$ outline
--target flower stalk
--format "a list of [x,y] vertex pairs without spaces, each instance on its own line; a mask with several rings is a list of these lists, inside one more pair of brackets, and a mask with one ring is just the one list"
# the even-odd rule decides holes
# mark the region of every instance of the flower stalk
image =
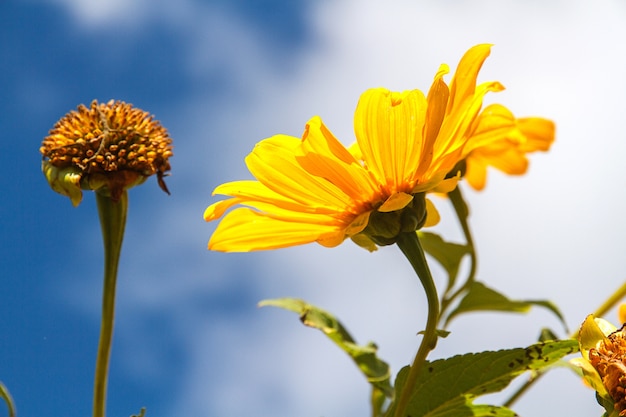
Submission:
[[453,289],[449,287],[442,299],[440,317],[443,317],[448,308],[455,299],[467,290],[474,281],[477,268],[477,257],[471,231],[467,219],[469,214],[469,210],[459,187],[458,186],[448,193],[448,197],[452,204],[462,229],[470,257],[470,268],[465,283],[457,290],[450,295],[447,293]]
[[422,367],[429,353],[435,348],[437,341],[437,335],[436,328],[439,316],[439,300],[434,282],[418,237],[416,232],[408,232],[399,235],[396,243],[411,264],[417,274],[424,289],[427,298],[428,310],[426,326],[421,343],[411,366],[403,389],[399,396],[395,412],[395,417],[401,417],[405,416],[407,407],[414,390],[416,381]]
[[102,232],[104,251],[104,273],[101,327],[96,363],[94,387],[93,417],[105,417],[106,396],[110,355],[114,324],[116,280],[127,215],[128,199],[127,191],[125,189],[116,203],[110,196],[100,192],[95,193]]

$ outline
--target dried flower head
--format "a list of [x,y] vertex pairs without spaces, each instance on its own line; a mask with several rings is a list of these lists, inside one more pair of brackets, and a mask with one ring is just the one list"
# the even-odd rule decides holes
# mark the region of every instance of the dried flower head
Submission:
[[607,411],[606,416],[613,417],[626,417],[626,324],[619,329],[606,320],[589,315],[582,324],[579,333],[579,342],[581,357],[573,359],[569,362],[581,369],[585,382],[596,391],[598,401]]
[[169,158],[173,155],[171,141],[166,129],[150,114],[121,101],[110,101],[106,103],[98,103],[95,99],[88,108],[81,104],[75,111],[71,111],[58,121],[43,141],[40,151],[43,156],[43,170],[52,188],[59,193],[69,196],[74,205],[78,205],[82,197],[81,189],[90,189],[109,194],[114,201],[120,198],[123,191],[145,181],[147,177],[156,174],[160,188],[169,194],[163,178],[170,169]]
[[589,351],[589,360],[591,364],[596,370],[601,378],[604,386],[613,400],[615,410],[619,412],[619,417],[626,416],[626,325],[610,334],[598,344],[597,348],[591,348]]

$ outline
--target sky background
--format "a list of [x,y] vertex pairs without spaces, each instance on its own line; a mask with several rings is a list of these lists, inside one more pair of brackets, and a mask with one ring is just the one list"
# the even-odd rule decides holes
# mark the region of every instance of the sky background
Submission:
[[[87,193],[78,209],[50,189],[40,171],[39,144],[56,121],[79,104],[119,98],[155,115],[169,131],[175,143],[168,197],[152,179],[130,191],[130,209],[119,273],[116,325],[108,393],[108,416],[128,416],[146,405],[148,417],[207,416],[339,417],[368,415],[369,387],[351,361],[319,332],[303,327],[292,312],[255,306],[260,299],[290,296],[303,298],[337,315],[361,344],[373,339],[395,373],[413,358],[427,314],[419,282],[398,249],[390,246],[371,254],[348,242],[332,250],[313,245],[261,253],[227,254],[208,252],[206,245],[214,226],[201,219],[214,187],[223,182],[250,178],[243,161],[256,142],[277,133],[299,136],[308,118],[318,114],[345,145],[353,142],[352,117],[359,95],[367,88],[382,86],[395,90],[428,89],[440,62],[455,67],[465,50],[478,43],[495,43],[478,81],[500,80],[508,89],[485,100],[505,104],[518,116],[542,115],[557,122],[557,139],[550,153],[533,155],[528,175],[510,178],[491,170],[486,190],[477,194],[462,185],[472,208],[470,220],[479,254],[478,279],[516,299],[552,299],[562,310],[572,330],[623,282],[626,226],[623,161],[626,152],[623,97],[626,93],[626,4],[622,1],[403,1],[337,0],[330,1],[4,0],[0,2],[0,167],[0,376],[17,402],[19,416],[86,416],[91,412],[93,374],[99,327],[102,265],[101,239],[93,194]],[[472,314],[453,321],[450,336],[440,342],[432,357],[533,344],[544,325],[565,335],[557,320],[546,311],[534,310],[528,315]],[[600,416],[593,394],[565,369],[548,374],[514,408],[522,416]],[[435,229],[453,241],[461,236],[446,201],[440,201],[443,223]],[[442,272],[434,266],[437,283],[444,284]],[[606,317],[616,322],[614,310]]]

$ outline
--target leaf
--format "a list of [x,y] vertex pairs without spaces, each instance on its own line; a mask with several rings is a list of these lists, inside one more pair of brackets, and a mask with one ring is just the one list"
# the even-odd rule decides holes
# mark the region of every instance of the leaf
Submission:
[[[516,414],[506,407],[473,404],[473,400],[479,396],[500,391],[506,387],[515,377],[528,370],[540,370],[552,365],[565,356],[578,351],[578,342],[572,339],[535,344],[528,347],[461,355],[425,363],[418,376],[414,391],[408,404],[407,416],[434,417],[494,416],[510,417]],[[395,385],[398,393],[402,391],[409,369],[407,365],[398,374]],[[396,409],[393,403],[387,415],[391,416]]]
[[538,341],[543,342],[554,340],[558,340],[558,336],[549,328],[545,327],[541,329]]
[[564,318],[557,307],[552,302],[543,300],[510,300],[505,296],[479,282],[473,282],[470,286],[468,291],[455,309],[450,313],[446,319],[445,326],[456,316],[463,313],[481,311],[497,311],[523,313],[528,312],[532,306],[538,306],[546,308],[555,314],[564,326],[566,333],[568,333],[567,326]]
[[298,313],[303,324],[320,330],[351,357],[373,387],[372,402],[378,409],[378,414],[375,410],[374,415],[380,415],[383,402],[380,398],[380,392],[390,399],[393,395],[394,391],[391,385],[391,378],[389,365],[376,356],[377,348],[375,344],[369,343],[364,346],[358,346],[346,329],[333,315],[300,299],[285,298],[260,301],[259,306],[274,306]]
[[423,249],[430,255],[445,269],[448,274],[448,289],[453,288],[455,284],[461,262],[463,257],[470,252],[468,246],[451,242],[444,241],[442,237],[434,233],[418,231],[418,236]]
[[[449,336],[451,332],[443,329],[436,329],[435,332],[436,336],[441,338],[445,338]],[[416,333],[419,335],[423,335],[425,334],[425,330],[423,330]]]
[[7,405],[9,414],[9,417],[15,417],[16,412],[15,410],[15,406],[12,398],[8,390],[5,385],[1,382],[0,383],[0,398],[4,399],[4,400]]

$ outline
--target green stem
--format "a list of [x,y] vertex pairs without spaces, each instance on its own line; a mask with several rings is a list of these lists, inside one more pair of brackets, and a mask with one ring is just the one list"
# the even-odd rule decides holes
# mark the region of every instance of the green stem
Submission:
[[117,271],[124,233],[128,204],[128,192],[124,191],[119,201],[115,202],[108,196],[95,192],[102,231],[104,251],[104,274],[101,327],[96,363],[94,388],[93,417],[105,417],[106,397],[109,362],[112,341],[114,322],[115,298]]
[[610,310],[626,297],[626,280],[595,312],[594,311],[594,316],[599,317],[603,316]]
[[402,233],[397,240],[397,244],[412,265],[420,280],[425,291],[428,305],[428,313],[426,326],[422,340],[410,369],[402,391],[399,396],[395,411],[395,417],[404,417],[406,413],[406,409],[414,390],[417,378],[429,352],[435,348],[437,341],[437,335],[436,328],[439,315],[439,300],[434,282],[431,274],[422,248],[416,233],[412,232],[409,233]]
[[442,301],[440,316],[443,317],[448,308],[454,300],[461,294],[468,289],[470,285],[474,282],[477,269],[477,258],[471,231],[467,219],[469,214],[469,210],[458,185],[454,190],[448,193],[448,196],[453,206],[458,219],[461,225],[469,252],[470,258],[470,269],[465,283],[456,291],[451,295],[446,295],[451,288],[447,290]]
[[[625,282],[592,314],[596,317],[600,317],[604,315],[626,297],[626,282]],[[546,372],[538,372],[534,377],[530,379],[515,392],[512,395],[503,405],[506,407],[511,407],[517,400],[520,397]],[[578,337],[579,330],[576,330],[570,337],[574,339]]]
[[16,414],[14,401],[5,385],[1,382],[0,383],[0,398],[4,399],[5,402],[8,408],[8,411],[9,417],[15,417]]

